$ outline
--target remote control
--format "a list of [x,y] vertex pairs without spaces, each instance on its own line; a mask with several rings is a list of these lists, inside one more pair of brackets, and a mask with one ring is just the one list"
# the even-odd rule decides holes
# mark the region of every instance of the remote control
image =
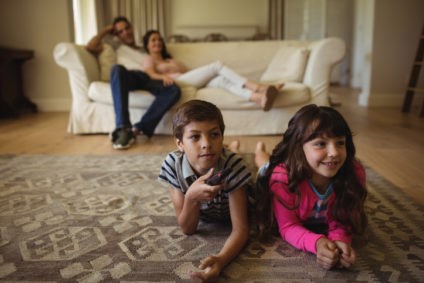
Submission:
[[224,178],[228,176],[231,172],[232,170],[231,168],[227,168],[217,172],[205,181],[208,185],[213,186],[220,184]]

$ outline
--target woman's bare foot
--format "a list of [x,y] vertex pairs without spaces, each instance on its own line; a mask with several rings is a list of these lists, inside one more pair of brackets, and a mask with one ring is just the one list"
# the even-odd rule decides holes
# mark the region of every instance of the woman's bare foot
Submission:
[[276,88],[278,90],[280,90],[284,85],[284,83],[272,84],[268,84],[258,83],[258,87],[255,89],[260,92],[262,91],[263,92],[268,88],[266,87],[272,86]]
[[255,151],[255,163],[258,168],[261,168],[265,163],[269,162],[270,156],[266,151],[264,142],[260,141],[259,141],[256,146]]
[[252,93],[250,100],[255,102],[259,104],[264,111],[268,111],[270,110],[275,99],[278,94],[278,90],[275,87],[271,86],[267,86],[266,88],[262,88],[262,90],[261,91],[253,92]]
[[240,145],[240,142],[237,140],[233,141],[228,145],[228,148],[232,151],[236,153],[240,153],[239,149]]
[[268,84],[262,84],[249,81],[244,85],[249,89],[253,90],[250,100],[255,102],[259,104],[264,111],[268,111],[270,110],[275,99],[279,92],[279,90],[284,84],[281,83],[272,85]]

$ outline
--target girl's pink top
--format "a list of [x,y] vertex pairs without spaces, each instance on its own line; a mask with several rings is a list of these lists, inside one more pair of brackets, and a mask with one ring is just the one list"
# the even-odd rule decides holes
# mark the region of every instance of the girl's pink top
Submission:
[[[318,197],[313,190],[306,179],[297,186],[300,192],[300,202],[297,208],[290,210],[284,207],[274,195],[273,199],[274,209],[274,214],[278,223],[279,231],[283,239],[298,249],[316,254],[316,243],[318,239],[326,236],[322,234],[317,234],[310,231],[302,225],[309,217],[314,206],[318,199]],[[288,189],[288,177],[286,167],[283,163],[275,167],[269,182],[271,192],[278,197],[287,207],[291,208],[296,205],[298,197],[298,193],[291,193]],[[332,241],[341,241],[350,244],[352,238],[349,227],[343,225],[332,219],[330,212],[335,199],[335,194],[333,190],[329,200],[325,224],[329,225],[328,238]],[[363,167],[357,162],[355,162],[355,170],[359,181],[365,188],[365,172]]]

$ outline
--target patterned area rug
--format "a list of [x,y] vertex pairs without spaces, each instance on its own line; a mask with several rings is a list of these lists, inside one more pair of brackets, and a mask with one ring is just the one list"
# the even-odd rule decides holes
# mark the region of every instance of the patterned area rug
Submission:
[[[206,224],[201,224],[196,235],[186,236],[179,231],[167,187],[156,180],[164,155],[55,156],[48,155],[0,155],[0,282],[189,282],[187,271],[196,267],[206,256],[219,252],[231,227]],[[358,239],[353,243],[358,253],[358,261],[353,269],[325,271],[316,264],[314,255],[295,250],[280,238],[271,236],[268,242],[259,242],[251,239],[243,251],[222,273],[221,282],[416,282],[424,280],[424,209],[398,189],[371,170],[367,169],[369,229],[366,239]],[[246,154],[249,164],[253,164],[253,155]]]

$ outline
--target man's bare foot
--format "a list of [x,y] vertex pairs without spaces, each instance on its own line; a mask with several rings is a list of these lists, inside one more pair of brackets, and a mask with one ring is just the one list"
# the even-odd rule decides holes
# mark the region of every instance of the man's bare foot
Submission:
[[255,151],[255,163],[258,168],[262,167],[265,163],[269,162],[270,156],[266,151],[264,142],[260,141],[259,141],[256,146]]
[[236,153],[240,153],[239,149],[240,145],[240,142],[237,140],[233,141],[228,145],[228,148],[232,151]]

